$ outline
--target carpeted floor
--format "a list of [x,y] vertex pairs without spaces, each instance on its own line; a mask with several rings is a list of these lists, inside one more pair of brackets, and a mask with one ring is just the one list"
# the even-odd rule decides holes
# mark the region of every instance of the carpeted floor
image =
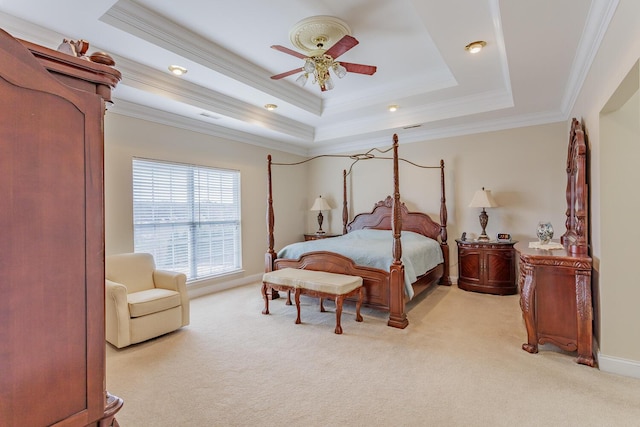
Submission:
[[353,305],[346,305],[342,317],[343,335],[333,334],[335,316],[331,302],[325,303],[330,312],[319,313],[316,299],[302,297],[302,325],[295,325],[295,306],[284,306],[284,298],[270,302],[271,315],[261,315],[263,304],[258,283],[197,298],[191,301],[191,325],[163,337],[119,350],[107,344],[107,389],[126,402],[117,417],[121,427],[170,426],[597,426],[640,426],[640,380],[609,374],[575,363],[575,355],[563,353],[548,345],[533,355],[520,350],[526,336],[517,296],[495,296],[462,291],[455,287],[438,287],[409,304],[409,326],[403,330],[386,327],[386,314],[363,308],[364,323],[355,323]]

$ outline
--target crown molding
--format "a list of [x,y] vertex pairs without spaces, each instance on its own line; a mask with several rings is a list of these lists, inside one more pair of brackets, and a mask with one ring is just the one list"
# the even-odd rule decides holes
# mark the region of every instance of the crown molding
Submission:
[[273,83],[268,77],[268,71],[256,65],[212,42],[182,27],[162,16],[130,0],[120,0],[102,16],[100,20],[121,30],[127,32],[185,58],[225,75],[251,87],[285,101],[319,117],[322,113],[322,99],[292,84]]
[[604,37],[620,0],[603,0],[599,1],[593,0],[591,4],[584,29],[578,46],[570,72],[564,97],[561,102],[561,108],[568,116],[575,103]]
[[262,137],[256,135],[219,126],[212,123],[190,118],[159,110],[153,108],[114,97],[113,104],[109,106],[107,114],[117,114],[129,117],[200,133],[228,140],[280,151],[301,156],[308,156],[308,150],[300,146]]
[[163,93],[170,98],[201,109],[234,119],[258,124],[274,131],[309,142],[313,142],[314,132],[313,127],[280,115],[269,112],[263,108],[247,103],[224,94],[198,85],[125,58],[115,57],[118,69],[122,74],[122,79],[119,86],[127,86],[155,94]]
[[[511,91],[506,89],[493,90],[439,102],[429,103],[425,100],[417,103],[422,106],[409,109],[402,109],[394,113],[393,120],[398,128],[464,116],[513,107],[514,103]],[[368,115],[351,121],[339,122],[333,125],[320,126],[316,129],[315,142],[321,142],[347,136],[352,139],[355,135],[365,132],[369,132],[385,128],[390,121],[389,114],[385,111],[378,114]]]
[[312,156],[363,151],[373,148],[388,146],[392,134],[398,134],[400,145],[446,138],[532,126],[541,125],[566,121],[566,116],[563,112],[555,111],[520,115],[499,119],[437,127],[430,127],[426,125],[418,127],[389,129],[360,135],[353,137],[338,138],[323,142],[321,146],[309,148],[308,155]]

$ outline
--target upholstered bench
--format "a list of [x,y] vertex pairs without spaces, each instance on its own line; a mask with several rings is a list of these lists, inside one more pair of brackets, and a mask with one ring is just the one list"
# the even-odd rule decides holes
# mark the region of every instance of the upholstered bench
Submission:
[[297,314],[295,324],[301,324],[300,309],[300,295],[307,295],[320,298],[320,308],[324,313],[323,298],[330,298],[335,300],[336,308],[336,321],[335,334],[342,334],[341,319],[342,308],[344,299],[358,294],[356,305],[356,321],[361,322],[363,319],[360,313],[363,297],[362,277],[311,270],[286,268],[264,273],[263,278],[262,293],[265,304],[262,314],[269,314],[269,302],[267,294],[268,288],[284,291],[294,291]]

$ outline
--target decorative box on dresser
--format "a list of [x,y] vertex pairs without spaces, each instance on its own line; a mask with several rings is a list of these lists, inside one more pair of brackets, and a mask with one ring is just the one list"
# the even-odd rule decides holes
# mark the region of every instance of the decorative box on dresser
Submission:
[[124,402],[105,391],[104,242],[103,181],[103,120],[106,101],[110,101],[111,91],[120,79],[120,72],[108,65],[109,55],[96,55],[94,61],[15,39],[0,29],[0,174],[0,197],[2,204],[0,211],[0,274],[2,278],[2,297],[0,303],[0,426],[103,426],[118,425],[114,417]]
[[516,257],[514,249],[515,241],[506,242],[490,241],[456,240],[458,249],[458,287],[463,290],[502,295],[516,294],[518,290],[516,280]]

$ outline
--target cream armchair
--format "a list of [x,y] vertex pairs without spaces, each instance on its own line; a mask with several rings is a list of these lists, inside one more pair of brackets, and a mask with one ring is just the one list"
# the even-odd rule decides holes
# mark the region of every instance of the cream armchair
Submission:
[[186,276],[180,273],[156,270],[153,255],[145,253],[127,253],[107,256],[105,268],[106,298],[106,340],[114,346],[121,348],[159,336],[178,329],[189,324],[190,319],[189,300],[186,289]]

